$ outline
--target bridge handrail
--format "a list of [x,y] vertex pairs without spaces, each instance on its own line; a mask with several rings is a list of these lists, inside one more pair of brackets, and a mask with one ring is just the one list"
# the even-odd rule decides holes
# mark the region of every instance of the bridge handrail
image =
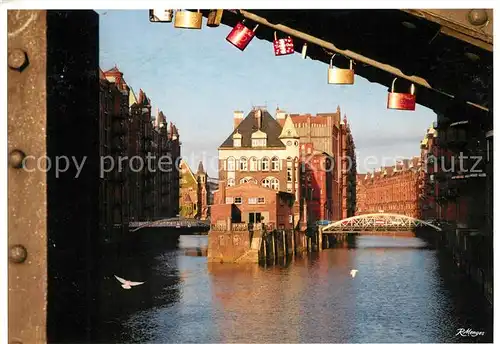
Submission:
[[[373,213],[369,214],[358,215],[343,219],[329,224],[322,228],[323,231],[329,231],[330,229],[342,227],[342,224],[353,221],[366,219],[374,221],[377,219],[389,219],[398,220],[396,219],[408,220],[416,224],[428,226],[437,230],[438,231],[442,231],[442,228],[435,225],[426,221],[418,219],[408,216],[400,214],[392,213]],[[391,227],[398,227],[398,225],[386,224],[384,226]]]

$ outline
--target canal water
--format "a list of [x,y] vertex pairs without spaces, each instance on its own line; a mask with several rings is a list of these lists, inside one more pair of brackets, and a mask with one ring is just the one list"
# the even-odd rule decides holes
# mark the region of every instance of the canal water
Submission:
[[[341,342],[493,342],[492,310],[477,288],[466,280],[447,258],[429,247],[420,239],[411,237],[357,236],[354,247],[329,249],[318,253],[310,253],[278,266],[265,267],[254,265],[208,264],[205,257],[187,256],[185,248],[203,247],[207,245],[207,236],[186,236],[180,238],[179,249],[162,252],[151,252],[123,263],[120,272],[125,278],[145,280],[145,284],[125,291],[111,275],[103,287],[108,296],[100,302],[101,314],[99,335],[103,343],[198,343]],[[359,270],[354,278],[349,274],[352,269]],[[475,336],[466,329],[483,333]],[[463,328],[463,335],[457,334]]]

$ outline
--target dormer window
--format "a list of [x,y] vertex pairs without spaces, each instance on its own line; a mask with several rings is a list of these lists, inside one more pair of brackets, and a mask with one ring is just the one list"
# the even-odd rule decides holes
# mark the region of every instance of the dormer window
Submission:
[[251,137],[252,141],[252,147],[266,147],[267,145],[267,134],[259,130],[258,130],[254,132]]
[[236,147],[241,147],[241,145],[242,135],[237,131],[233,136],[233,146]]
[[266,139],[252,139],[252,147],[266,147]]

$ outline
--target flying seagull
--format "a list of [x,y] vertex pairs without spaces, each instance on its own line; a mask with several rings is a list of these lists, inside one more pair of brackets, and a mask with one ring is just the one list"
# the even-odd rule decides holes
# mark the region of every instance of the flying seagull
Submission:
[[140,285],[144,283],[145,282],[135,282],[126,280],[115,275],[114,276],[121,284],[122,282],[122,288],[127,289],[131,289],[131,287]]
[[354,278],[356,274],[356,273],[359,271],[354,269],[350,271],[350,273],[352,277],[353,278]]

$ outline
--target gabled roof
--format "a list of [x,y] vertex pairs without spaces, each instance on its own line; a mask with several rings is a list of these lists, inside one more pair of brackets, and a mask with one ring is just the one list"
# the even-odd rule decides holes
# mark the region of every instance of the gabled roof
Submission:
[[187,204],[189,203],[193,203],[191,198],[189,194],[189,193],[186,192],[183,196],[182,201],[183,199],[183,202]]
[[146,96],[145,92],[141,89],[140,88],[139,94],[137,100],[137,104],[145,106],[150,105],[150,101],[148,97]]
[[109,73],[118,73],[122,74],[122,73],[118,68],[116,65],[114,67],[110,69],[105,72],[106,74]]
[[198,182],[197,179],[190,168],[188,164],[183,160],[181,160],[179,166],[181,170],[182,173],[185,173],[193,179],[196,184]]
[[205,173],[203,163],[204,162],[200,161],[198,167],[197,174],[203,174]]
[[280,139],[283,138],[294,138],[298,140],[299,136],[296,131],[294,124],[290,116],[288,115],[287,115],[283,126],[282,131],[279,137]]
[[137,104],[137,100],[134,92],[132,88],[130,86],[129,99],[129,107],[130,107],[135,104]]
[[[241,146],[237,149],[248,148],[252,147],[251,135],[258,130],[258,121],[254,113],[260,109],[252,109],[249,113],[238,126],[231,133],[219,148],[233,147],[233,134],[237,131],[242,135]],[[279,138],[282,128],[278,122],[271,116],[267,110],[261,108],[261,131],[267,134],[267,147],[272,147],[285,148],[285,146]]]

